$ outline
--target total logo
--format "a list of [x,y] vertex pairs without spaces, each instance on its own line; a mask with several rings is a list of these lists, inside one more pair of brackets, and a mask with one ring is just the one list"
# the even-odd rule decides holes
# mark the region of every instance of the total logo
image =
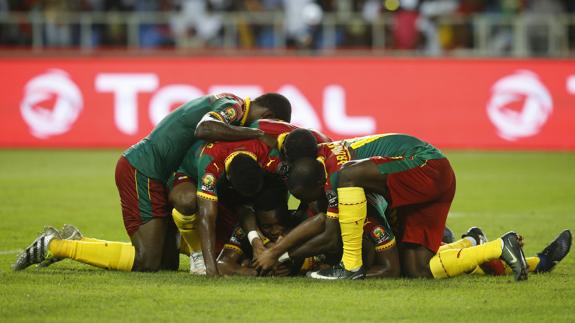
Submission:
[[506,76],[500,79],[493,85],[491,98],[487,105],[487,113],[491,121],[497,129],[499,137],[509,141],[515,141],[521,138],[533,136],[539,133],[549,118],[553,110],[553,100],[548,90],[535,73],[526,70],[522,70],[510,75]]
[[81,92],[77,85],[70,79],[65,71],[54,69],[33,78],[25,85],[24,96],[20,106],[22,116],[30,128],[30,131],[33,136],[43,139],[68,132],[79,116],[83,108],[83,100]]
[[[143,108],[137,97],[143,93],[152,93],[146,113],[153,126],[157,124],[177,105],[210,93],[230,92],[242,97],[248,96],[254,98],[264,93],[263,88],[258,85],[212,85],[206,93],[191,84],[171,84],[160,86],[159,77],[154,73],[99,73],[95,75],[94,84],[95,91],[102,95],[113,95],[114,124],[121,133],[132,136],[140,134],[139,123],[139,114]],[[43,139],[68,132],[78,118],[83,108],[82,94],[79,88],[63,70],[51,70],[33,78],[26,84],[24,97],[21,103],[21,112],[33,135]],[[327,85],[323,91],[323,109],[316,109],[295,85],[285,84],[275,91],[286,96],[292,104],[292,122],[303,127],[322,130],[322,124],[331,131],[346,136],[363,135],[373,133],[376,128],[375,118],[368,116],[350,116],[346,114],[345,89],[337,84]],[[323,111],[322,116],[318,116],[317,111]]]

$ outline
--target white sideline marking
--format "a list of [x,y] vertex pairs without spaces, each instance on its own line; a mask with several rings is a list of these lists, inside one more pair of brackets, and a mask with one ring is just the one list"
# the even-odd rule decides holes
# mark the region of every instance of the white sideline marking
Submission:
[[0,250],[0,255],[16,254],[21,252],[23,250],[17,249],[19,250]]

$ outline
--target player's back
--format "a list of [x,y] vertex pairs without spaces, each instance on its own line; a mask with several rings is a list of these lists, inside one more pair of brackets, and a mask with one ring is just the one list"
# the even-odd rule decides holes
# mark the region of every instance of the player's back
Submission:
[[430,144],[410,135],[390,133],[392,134],[381,134],[363,137],[348,139],[341,141],[349,150],[354,160],[361,159],[377,156],[388,157],[396,157],[400,156],[409,158],[416,156],[425,160],[444,158],[445,156],[436,148]]
[[124,152],[124,155],[132,165],[145,175],[151,178],[164,181],[178,168],[188,150],[197,140],[194,135],[195,130],[198,124],[204,116],[208,113],[226,106],[241,105],[244,101],[234,95],[225,95],[213,95],[201,97],[191,101],[179,107],[164,118],[154,129],[148,136]]

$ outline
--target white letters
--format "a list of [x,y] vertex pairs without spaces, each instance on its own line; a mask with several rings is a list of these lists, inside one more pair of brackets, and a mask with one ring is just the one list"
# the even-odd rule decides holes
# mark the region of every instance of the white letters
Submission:
[[321,130],[321,124],[317,116],[313,107],[309,102],[305,96],[294,86],[290,85],[285,85],[277,91],[290,100],[292,108],[292,117],[291,122],[296,125],[306,128],[311,128]]
[[137,96],[138,92],[151,91],[155,90],[158,86],[158,79],[155,73],[103,73],[96,76],[95,84],[96,89],[101,92],[110,92],[114,93],[114,117],[116,126],[124,133],[130,135],[136,134],[138,129],[138,103]]
[[376,124],[374,118],[365,116],[363,117],[351,117],[346,114],[345,95],[345,91],[341,86],[331,85],[324,90],[324,100],[323,116],[327,126],[333,132],[343,135],[362,135],[373,134],[376,129]]

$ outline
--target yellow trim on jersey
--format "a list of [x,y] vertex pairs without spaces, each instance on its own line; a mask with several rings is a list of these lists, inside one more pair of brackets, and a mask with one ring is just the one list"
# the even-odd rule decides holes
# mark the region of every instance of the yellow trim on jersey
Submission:
[[325,158],[322,156],[320,156],[315,159],[320,162],[322,165],[324,170],[326,181],[328,180],[329,175],[326,168],[325,162]]
[[246,109],[245,107],[244,115],[241,120],[240,125],[243,126],[244,126],[247,120],[251,105],[251,99],[248,97],[247,96],[244,100]]
[[356,149],[379,139],[383,137],[396,134],[397,133],[385,133],[387,134],[382,134],[363,137],[354,138],[346,140],[343,141],[348,142],[350,142],[350,146],[352,149]]
[[236,151],[227,156],[225,160],[225,171],[227,172],[229,168],[229,166],[233,159],[240,154],[244,154],[250,157],[255,161],[257,162],[257,157],[254,153],[247,151]]
[[225,244],[223,247],[223,249],[227,249],[237,253],[240,254],[240,255],[244,253],[241,248],[235,245],[229,244]]
[[217,113],[212,111],[212,112],[207,113],[209,114],[209,115],[214,117],[220,121],[225,122],[225,121],[222,116]]
[[334,212],[327,212],[326,214],[327,218],[334,219],[339,219],[339,214]]
[[207,200],[217,202],[219,197],[211,195],[204,192],[197,192],[197,197],[199,197]]
[[148,177],[147,182],[147,187],[148,197],[151,202],[152,198],[151,200],[150,184],[150,180]]
[[139,194],[137,178],[137,169],[134,169],[134,175],[135,187],[137,198],[138,200],[139,198]]
[[395,237],[394,239],[383,245],[376,246],[375,251],[377,252],[381,252],[389,249],[395,246],[396,244],[396,242]]
[[290,132],[284,132],[286,133],[281,133],[277,138],[277,148],[281,151],[282,148],[286,138],[289,133]]

